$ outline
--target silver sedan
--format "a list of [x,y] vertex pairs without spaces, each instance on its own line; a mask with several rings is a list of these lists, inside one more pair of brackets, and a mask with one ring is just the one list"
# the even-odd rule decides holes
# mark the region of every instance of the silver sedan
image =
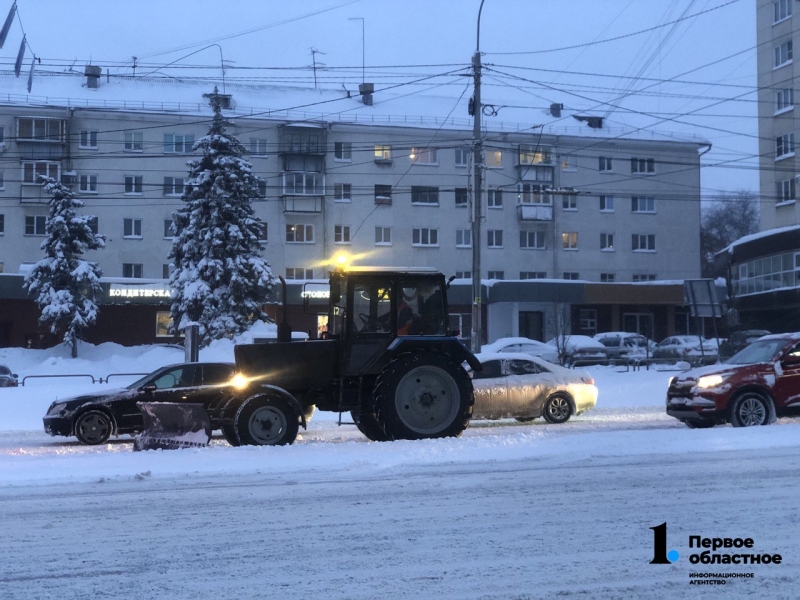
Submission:
[[564,368],[534,357],[519,353],[482,353],[477,355],[483,366],[482,371],[473,373],[473,381],[475,400],[473,419],[493,419],[514,418],[525,422],[542,416],[548,423],[564,423],[573,415],[578,415],[596,406],[598,391],[590,374],[584,371]]

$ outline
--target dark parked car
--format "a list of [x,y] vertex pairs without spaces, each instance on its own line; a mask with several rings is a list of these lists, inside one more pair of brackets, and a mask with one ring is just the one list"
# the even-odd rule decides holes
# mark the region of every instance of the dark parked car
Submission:
[[720,359],[724,360],[739,352],[751,343],[766,335],[770,335],[771,332],[764,330],[745,330],[731,333],[730,337],[720,344],[719,351]]
[[690,428],[705,428],[729,421],[734,426],[765,425],[775,421],[777,416],[800,414],[800,333],[763,336],[723,363],[691,370],[670,380],[667,396],[667,414],[680,420]]
[[207,406],[214,401],[223,397],[228,383],[235,375],[235,365],[227,363],[189,363],[163,367],[131,384],[125,388],[83,395],[54,402],[43,419],[45,431],[52,436],[76,436],[79,441],[88,445],[103,444],[113,434],[135,434],[142,430],[144,420],[136,403],[141,401],[202,403]]
[[6,366],[0,364],[0,388],[5,387],[18,387],[18,375],[11,372],[11,370]]

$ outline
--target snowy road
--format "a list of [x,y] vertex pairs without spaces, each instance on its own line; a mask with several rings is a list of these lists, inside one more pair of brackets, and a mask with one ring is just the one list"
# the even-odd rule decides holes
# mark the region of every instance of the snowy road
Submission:
[[[795,597],[799,575],[800,423],[784,419],[776,426],[744,430],[727,427],[691,432],[653,408],[634,411],[601,411],[563,426],[495,424],[470,428],[462,439],[379,444],[362,441],[353,427],[340,428],[322,419],[297,445],[286,448],[229,448],[221,441],[204,450],[132,453],[128,442],[89,449],[34,433],[5,432],[0,439],[0,504],[6,549],[13,549],[0,564],[2,598],[126,597],[333,598],[417,597],[488,598],[571,596],[621,598],[708,596],[723,597]],[[784,555],[783,565],[729,568],[689,565],[688,535],[754,538],[756,550]],[[651,527],[667,521],[669,546],[682,556],[673,566],[649,565],[654,548]],[[728,581],[723,590],[689,585],[689,572],[752,572],[754,579]]]

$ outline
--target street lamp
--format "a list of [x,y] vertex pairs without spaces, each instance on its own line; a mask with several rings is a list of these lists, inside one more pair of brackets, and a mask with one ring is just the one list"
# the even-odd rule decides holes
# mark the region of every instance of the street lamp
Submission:
[[362,17],[353,17],[347,19],[350,21],[355,21],[360,20],[362,24],[362,83],[365,83],[365,29],[365,19]]

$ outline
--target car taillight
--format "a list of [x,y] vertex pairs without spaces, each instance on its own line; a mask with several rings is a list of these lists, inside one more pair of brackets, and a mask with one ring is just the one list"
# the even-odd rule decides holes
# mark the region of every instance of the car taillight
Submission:
[[581,378],[583,382],[588,384],[590,385],[594,385],[595,382],[594,381],[593,377],[589,376],[590,377],[583,377]]

